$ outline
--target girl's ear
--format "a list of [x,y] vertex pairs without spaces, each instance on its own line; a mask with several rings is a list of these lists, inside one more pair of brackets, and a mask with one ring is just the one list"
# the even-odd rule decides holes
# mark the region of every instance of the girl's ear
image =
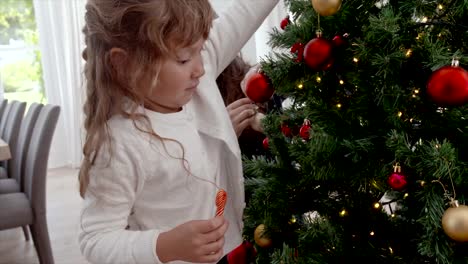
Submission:
[[126,67],[126,65],[128,62],[127,60],[128,56],[126,51],[120,48],[119,48],[113,47],[115,48],[111,48],[110,53],[110,61],[114,69],[122,69]]

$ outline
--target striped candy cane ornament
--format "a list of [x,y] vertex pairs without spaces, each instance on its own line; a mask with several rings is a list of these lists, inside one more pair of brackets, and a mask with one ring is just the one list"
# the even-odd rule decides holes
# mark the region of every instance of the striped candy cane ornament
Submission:
[[217,209],[216,212],[216,216],[218,216],[223,215],[225,207],[227,200],[227,194],[225,190],[223,189],[221,189],[217,192],[216,197],[216,201],[215,201]]

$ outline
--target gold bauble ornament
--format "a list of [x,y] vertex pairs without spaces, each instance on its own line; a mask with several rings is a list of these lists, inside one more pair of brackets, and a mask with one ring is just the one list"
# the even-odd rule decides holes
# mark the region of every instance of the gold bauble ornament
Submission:
[[451,203],[451,207],[446,210],[442,218],[442,226],[445,233],[452,239],[459,242],[468,242],[468,206],[464,205],[459,205],[457,200]]
[[266,236],[265,231],[265,225],[263,224],[261,224],[255,229],[254,234],[254,239],[257,245],[263,248],[267,248],[271,246],[272,245],[272,241],[270,238]]
[[334,14],[338,12],[341,6],[342,2],[342,0],[311,0],[312,4],[313,7],[316,12],[322,16],[329,16]]

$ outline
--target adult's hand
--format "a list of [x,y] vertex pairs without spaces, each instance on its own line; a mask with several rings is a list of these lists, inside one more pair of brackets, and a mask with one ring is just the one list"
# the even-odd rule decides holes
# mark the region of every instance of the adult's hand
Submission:
[[227,106],[227,110],[229,114],[233,127],[236,133],[237,137],[239,137],[243,131],[247,126],[251,125],[253,119],[256,113],[257,105],[253,104],[251,100],[247,98],[244,98],[237,100]]

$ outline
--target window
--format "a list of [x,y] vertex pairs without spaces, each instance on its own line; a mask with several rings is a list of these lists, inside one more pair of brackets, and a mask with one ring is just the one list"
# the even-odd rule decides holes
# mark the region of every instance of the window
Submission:
[[41,56],[38,44],[38,33],[35,18],[33,4],[33,0],[1,0],[0,11],[0,95],[10,101],[15,100],[23,101],[28,103],[37,102],[46,103],[44,85],[42,75]]

